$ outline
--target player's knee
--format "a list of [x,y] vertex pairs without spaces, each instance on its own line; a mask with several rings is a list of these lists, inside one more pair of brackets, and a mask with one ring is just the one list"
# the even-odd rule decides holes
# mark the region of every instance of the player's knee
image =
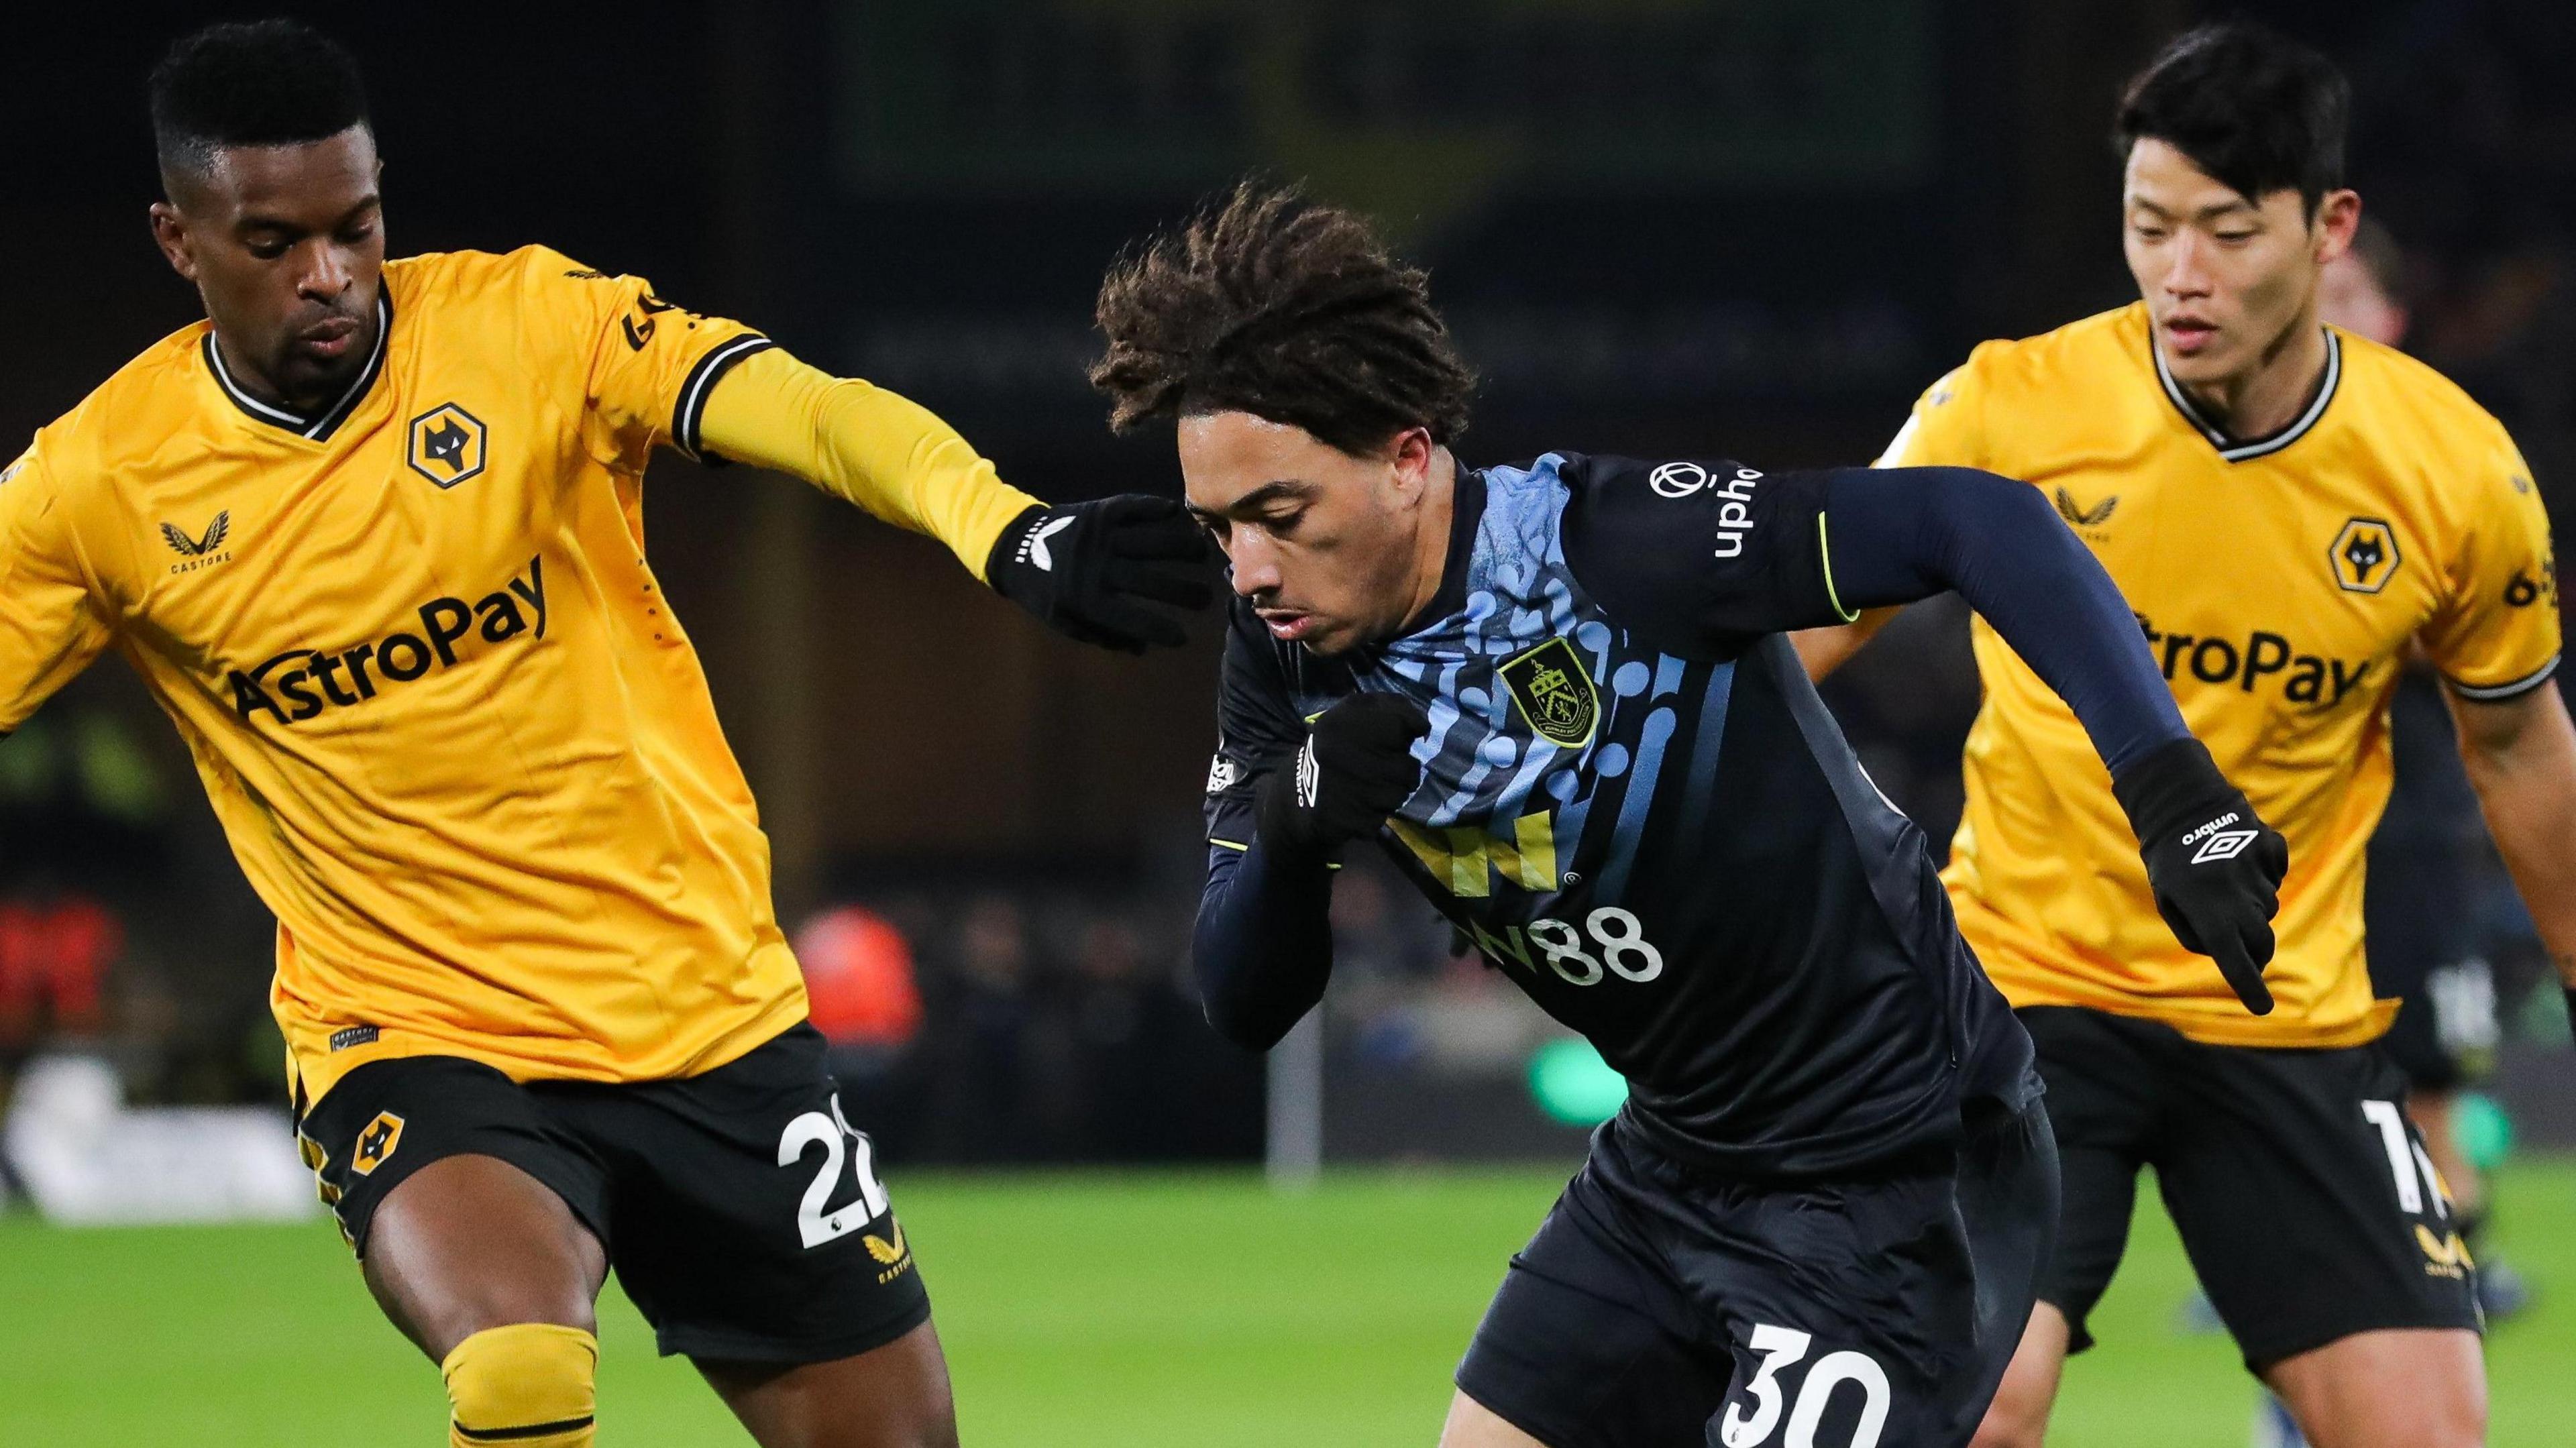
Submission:
[[507,1443],[514,1448],[590,1448],[594,1440],[596,1338],[582,1329],[552,1324],[520,1323],[475,1333],[460,1343],[441,1365],[452,1408],[451,1448]]

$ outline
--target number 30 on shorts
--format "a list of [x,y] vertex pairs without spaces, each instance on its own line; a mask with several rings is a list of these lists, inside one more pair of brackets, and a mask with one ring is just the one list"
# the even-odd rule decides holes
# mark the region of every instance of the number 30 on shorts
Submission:
[[1766,1448],[1786,1416],[1785,1435],[1777,1440],[1785,1448],[1841,1448],[1845,1445],[1819,1445],[1816,1436],[1824,1415],[1839,1388],[1854,1384],[1860,1396],[1859,1416],[1847,1448],[1877,1448],[1890,1410],[1892,1391],[1884,1369],[1865,1353],[1849,1350],[1830,1352],[1805,1369],[1793,1400],[1779,1376],[1804,1361],[1814,1341],[1809,1333],[1777,1326],[1755,1325],[1747,1344],[1763,1358],[1744,1391],[1750,1405],[1729,1401],[1719,1426],[1722,1448]]
[[[847,1123],[835,1094],[831,1100],[829,1114],[819,1111],[806,1112],[790,1122],[781,1137],[777,1161],[782,1168],[796,1165],[817,1144],[823,1148],[823,1162],[802,1197],[797,1219],[802,1245],[809,1250],[844,1236],[885,1215],[890,1205],[889,1196],[874,1170],[872,1141]],[[857,1199],[828,1214],[825,1209],[841,1175],[845,1159],[851,1165],[859,1195]]]

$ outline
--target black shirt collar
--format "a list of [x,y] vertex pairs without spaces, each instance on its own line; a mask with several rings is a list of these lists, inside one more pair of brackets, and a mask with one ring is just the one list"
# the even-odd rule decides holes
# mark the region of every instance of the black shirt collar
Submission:
[[1476,537],[1486,502],[1486,484],[1482,471],[1471,469],[1453,456],[1455,479],[1453,486],[1451,531],[1441,581],[1430,601],[1405,629],[1409,633],[1458,612],[1465,607],[1468,578]]
[[393,318],[390,290],[380,286],[378,310],[378,335],[363,369],[339,398],[318,414],[303,414],[253,397],[233,380],[211,328],[200,343],[210,373],[226,396],[251,419],[313,441],[326,441],[366,395],[383,369]]
[[2325,372],[2315,399],[2290,424],[2264,437],[2233,441],[2200,410],[2169,372],[2159,346],[2150,337],[2150,349],[2158,376],[2168,398],[2189,424],[2209,442],[2226,462],[2240,462],[2277,452],[2303,437],[2323,417],[2338,388],[2341,368],[2340,340],[2332,328],[2323,328],[2328,350]]

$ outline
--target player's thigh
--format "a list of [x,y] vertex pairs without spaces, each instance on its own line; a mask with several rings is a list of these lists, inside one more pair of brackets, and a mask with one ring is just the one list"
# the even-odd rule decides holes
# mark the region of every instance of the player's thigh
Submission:
[[2204,1287],[2252,1370],[2260,1371],[2356,1334],[2409,1329],[2478,1330],[2474,1270],[2432,1165],[2404,1112],[2405,1079],[2384,1054],[2372,1048],[2302,1051],[2196,1047],[2193,1111],[2156,1160],[2165,1200]]
[[425,1057],[375,1061],[344,1076],[299,1122],[299,1135],[343,1230],[359,1254],[369,1286],[394,1324],[435,1360],[476,1331],[523,1321],[588,1328],[607,1262],[597,1225],[604,1220],[604,1185],[597,1164],[550,1124],[526,1090],[490,1068],[455,1058]]
[[626,1087],[561,1084],[543,1091],[551,1111],[609,1166],[615,1230],[610,1253],[622,1286],[654,1328],[662,1351],[703,1361],[789,1368],[859,1359],[922,1328],[931,1312],[909,1243],[893,1211],[870,1139],[844,1118],[819,1034],[800,1025],[723,1067],[693,1078]]
[[2485,1442],[2487,1398],[2481,1339],[2473,1331],[2451,1330],[2382,1330],[2354,1334],[2271,1365],[2262,1375],[2299,1423],[2313,1448],[2477,1448]]
[[366,1282],[391,1321],[435,1360],[443,1360],[466,1338],[487,1329],[525,1323],[557,1324],[595,1332],[594,1302],[607,1273],[606,1250],[553,1191],[511,1163],[492,1156],[456,1155],[430,1163],[393,1191],[379,1208],[364,1268]]
[[1972,1109],[1955,1171],[1742,1197],[1714,1215],[1716,1232],[1674,1254],[1731,1343],[1736,1363],[1724,1408],[1710,1422],[1709,1441],[1731,1448],[1765,1448],[1769,1445],[1956,1448],[1969,1442],[2025,1332],[2055,1215],[2057,1182],[2046,1117],[2035,1104],[2020,1110]]
[[[1722,1404],[1734,1363],[1725,1342],[1701,1331],[1702,1316],[1689,1290],[1663,1269],[1660,1247],[1622,1198],[1635,1190],[1602,1141],[1530,1241],[1513,1259],[1454,1376],[1464,1407],[1454,1407],[1445,1442],[1539,1442],[1550,1448],[1621,1448],[1634,1444],[1698,1442],[1703,1426]],[[1521,1436],[1496,1438],[1497,1423]]]
[[2041,1301],[2033,1306],[2022,1336],[1974,1438],[1974,1448],[2037,1448],[2045,1442],[2046,1428],[2061,1381],[2071,1333],[2067,1317],[2054,1306]]
[[926,1322],[893,1341],[854,1356],[811,1364],[735,1363],[700,1360],[695,1364],[763,1448],[955,1448],[957,1432],[950,1378],[935,1328]]
[[2017,1012],[2033,1038],[2038,1070],[2047,1087],[2045,1106],[2055,1139],[2061,1194],[2057,1232],[2037,1296],[2056,1309],[2068,1328],[2067,1352],[2083,1352],[2094,1344],[2088,1321],[2121,1263],[2131,1226],[2138,1175],[2166,1116],[2160,1051],[2171,1034],[2162,1027],[2080,1008],[2043,1006]]
[[1523,1431],[1462,1391],[1453,1394],[1453,1400],[1438,1441],[1440,1448],[1557,1448]]

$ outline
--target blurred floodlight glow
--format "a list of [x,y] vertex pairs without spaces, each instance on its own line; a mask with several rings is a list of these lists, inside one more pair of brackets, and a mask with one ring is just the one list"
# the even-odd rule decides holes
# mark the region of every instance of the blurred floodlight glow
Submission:
[[1528,1073],[1530,1088],[1539,1106],[1552,1119],[1570,1125],[1597,1125],[1612,1116],[1627,1098],[1627,1084],[1622,1076],[1609,1067],[1590,1043],[1577,1037],[1548,1042],[1533,1054]]

